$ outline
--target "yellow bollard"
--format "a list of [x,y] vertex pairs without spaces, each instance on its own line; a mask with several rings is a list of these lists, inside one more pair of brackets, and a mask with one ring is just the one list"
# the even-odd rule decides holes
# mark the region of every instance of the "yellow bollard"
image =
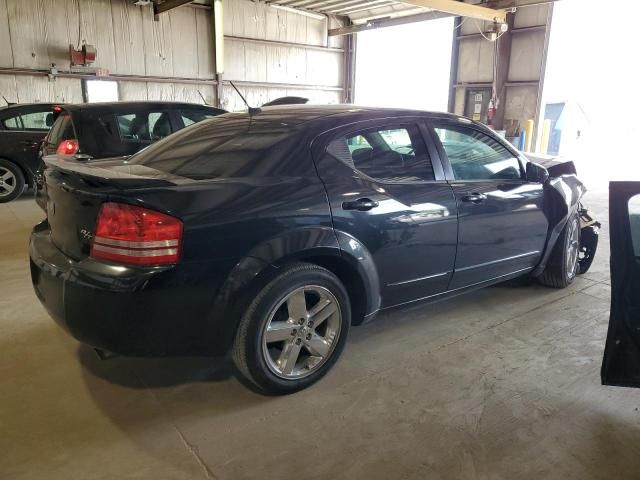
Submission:
[[531,152],[532,150],[532,146],[534,122],[533,120],[528,120],[526,124],[525,130],[526,134],[526,140],[525,151],[527,152]]
[[540,153],[547,154],[550,137],[551,121],[548,119],[544,121],[543,126],[542,138],[541,139]]

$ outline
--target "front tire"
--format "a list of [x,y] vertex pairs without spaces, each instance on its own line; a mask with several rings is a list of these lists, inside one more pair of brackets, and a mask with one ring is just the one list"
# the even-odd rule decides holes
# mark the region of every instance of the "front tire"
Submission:
[[304,389],[316,382],[326,374],[336,362],[344,347],[351,321],[351,312],[348,294],[340,281],[333,273],[317,265],[298,263],[284,268],[263,287],[248,307],[239,324],[232,351],[233,360],[241,374],[266,394],[288,394]]
[[578,263],[580,247],[580,221],[579,217],[576,213],[568,221],[557,240],[545,269],[540,278],[541,284],[555,288],[564,288],[570,285],[574,280],[578,271],[579,264]]
[[9,202],[19,197],[23,192],[25,188],[25,178],[21,169],[14,163],[4,159],[0,159],[0,203],[4,203]]

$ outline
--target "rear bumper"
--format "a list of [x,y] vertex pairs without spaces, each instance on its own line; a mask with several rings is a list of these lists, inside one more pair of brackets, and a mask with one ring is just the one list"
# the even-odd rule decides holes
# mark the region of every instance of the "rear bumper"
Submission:
[[47,224],[44,222],[34,228],[30,241],[30,262],[33,287],[37,296],[52,318],[76,339],[85,344],[114,353],[133,356],[196,355],[216,355],[224,352],[229,347],[216,340],[217,323],[211,311],[214,294],[218,286],[216,278],[207,275],[212,265],[207,264],[146,268],[121,266],[88,259],[76,262],[60,251],[51,241]]

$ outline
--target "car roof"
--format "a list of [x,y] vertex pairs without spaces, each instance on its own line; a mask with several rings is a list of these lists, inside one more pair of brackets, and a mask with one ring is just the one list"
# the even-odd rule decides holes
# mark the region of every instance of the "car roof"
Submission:
[[243,112],[228,113],[217,118],[233,118],[238,119],[251,117],[252,121],[261,124],[278,123],[293,126],[300,125],[333,123],[337,124],[378,119],[398,117],[426,116],[434,119],[457,120],[463,119],[468,123],[476,123],[464,117],[448,113],[397,108],[388,108],[360,106],[349,104],[336,104],[332,105],[287,105],[264,107],[250,115],[247,111]]
[[123,101],[121,102],[108,102],[86,103],[64,105],[64,109],[69,112],[82,111],[97,111],[101,110],[108,111],[116,111],[124,109],[144,109],[169,107],[188,108],[197,108],[208,109],[218,111],[225,111],[212,106],[194,103],[182,102],[160,101]]
[[42,106],[51,107],[55,105],[61,105],[63,104],[59,104],[47,102],[42,102],[40,103],[19,103],[2,106],[0,107],[0,111],[7,111],[13,109],[18,109],[28,107],[35,107]]

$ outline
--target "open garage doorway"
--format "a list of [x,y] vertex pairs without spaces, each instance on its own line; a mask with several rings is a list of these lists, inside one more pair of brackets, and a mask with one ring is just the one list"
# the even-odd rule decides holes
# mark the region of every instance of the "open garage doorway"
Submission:
[[358,33],[357,41],[355,103],[360,105],[407,108],[440,111],[446,111],[449,96],[453,18],[444,18],[437,20],[403,25]]
[[550,127],[548,146],[540,145],[543,153],[558,154],[575,160],[581,179],[592,188],[605,188],[609,179],[640,179],[640,165],[634,141],[640,137],[640,124],[637,119],[640,109],[640,96],[634,90],[640,79],[640,64],[636,52],[637,38],[636,25],[640,12],[640,2],[633,0],[613,0],[598,3],[579,0],[565,0],[555,3],[546,72],[542,112]]

